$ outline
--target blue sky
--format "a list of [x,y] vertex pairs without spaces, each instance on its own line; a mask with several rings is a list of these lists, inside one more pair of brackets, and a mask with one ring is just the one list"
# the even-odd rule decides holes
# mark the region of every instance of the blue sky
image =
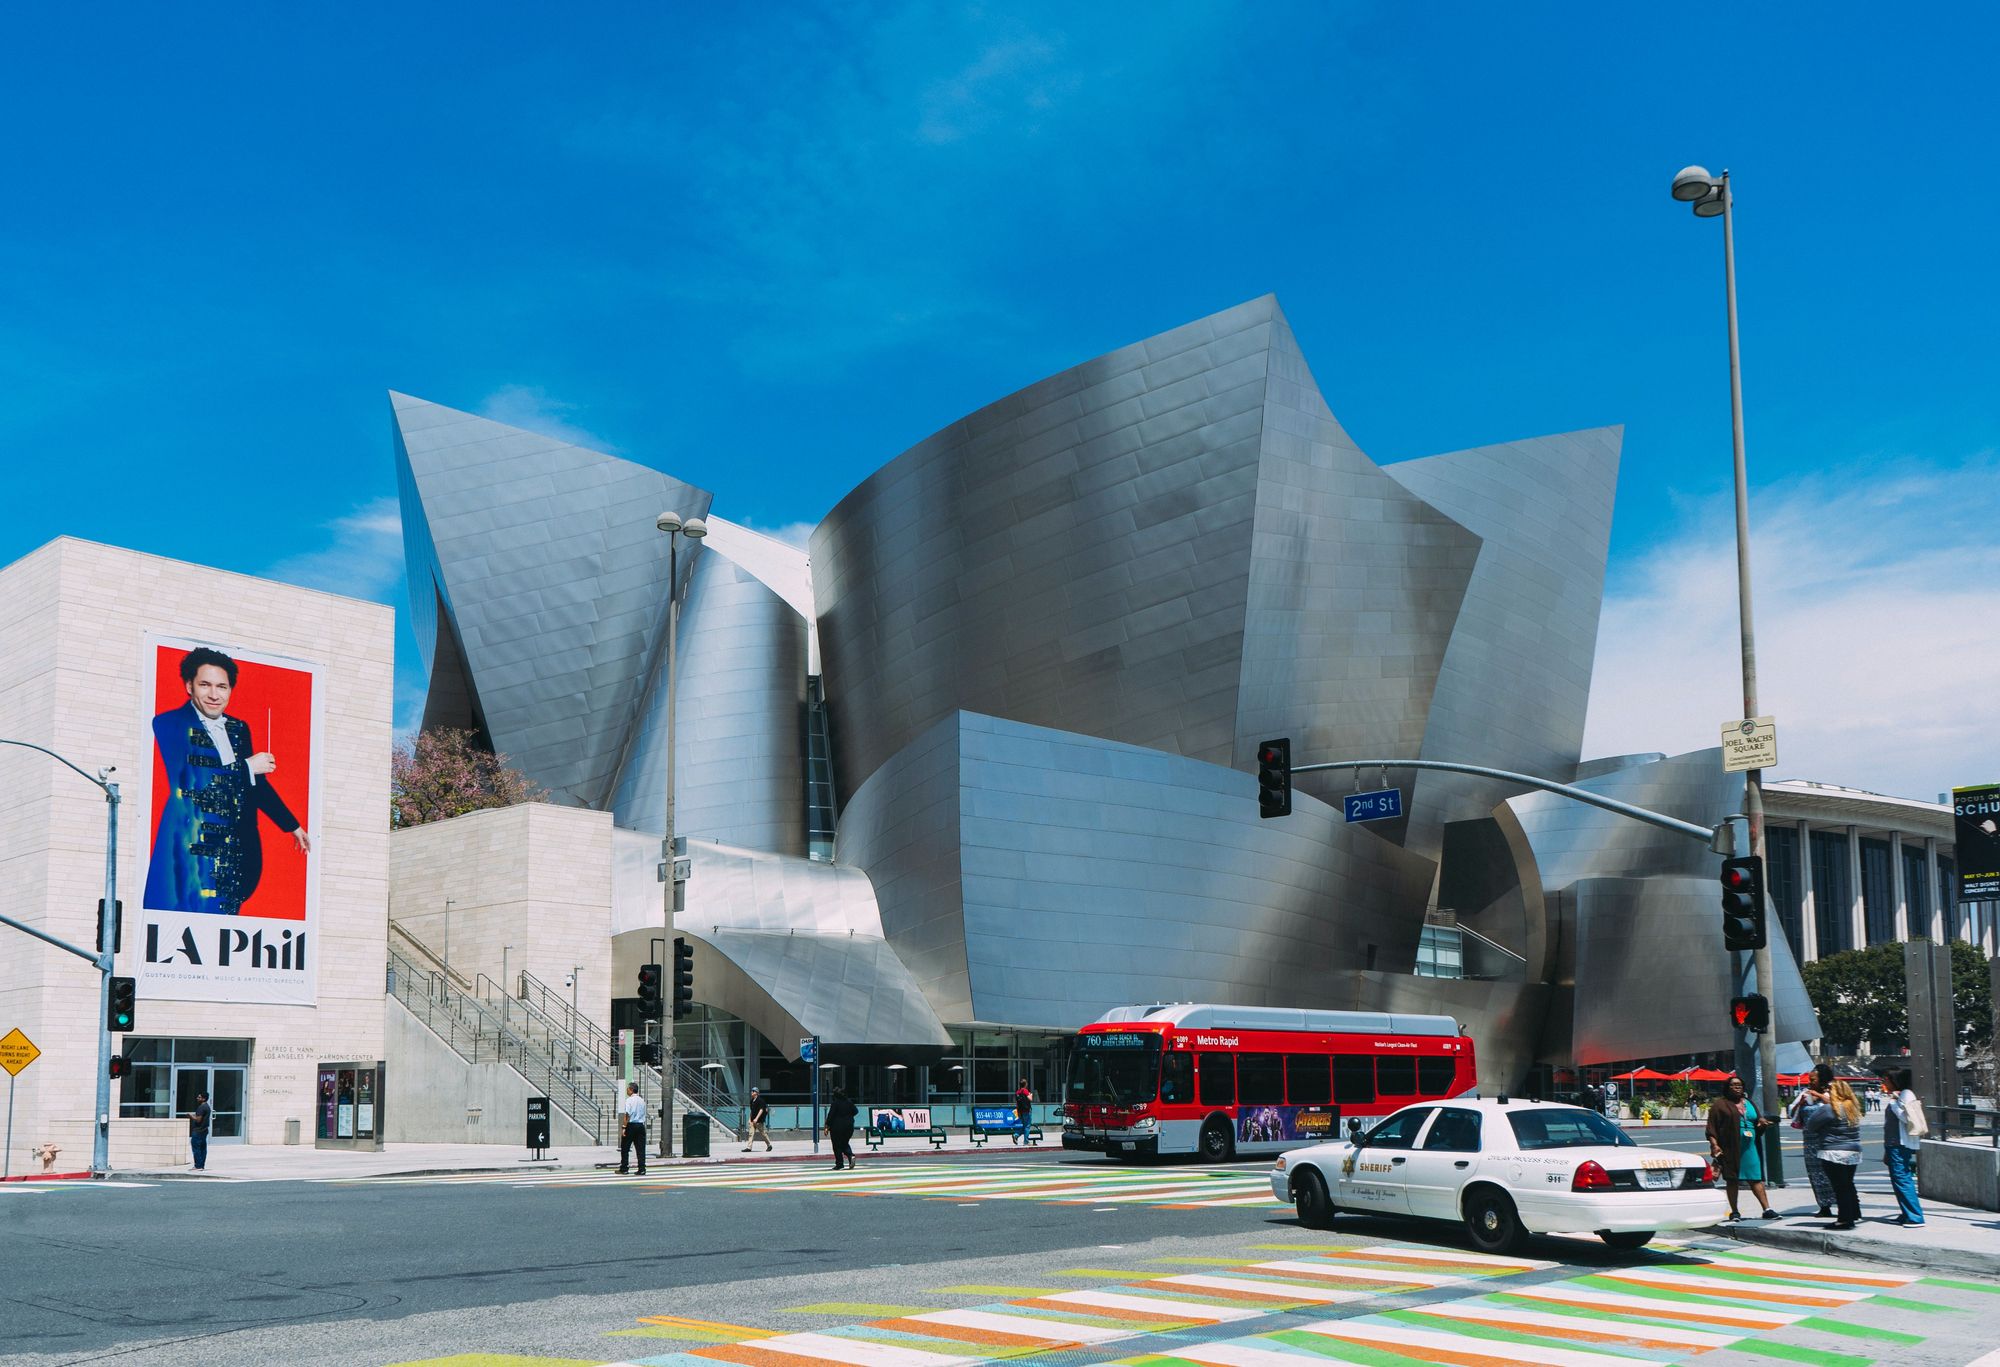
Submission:
[[[1689,160],[1734,170],[1766,708],[1780,715],[1783,771],[1916,795],[2000,776],[2000,739],[1965,703],[1990,692],[1996,657],[2000,299],[1989,65],[2000,23],[1972,6],[1891,19],[1875,8],[1414,6],[1155,5],[602,6],[559,19],[546,6],[14,9],[1,21],[0,276],[0,563],[63,532],[401,603],[386,390],[391,387],[653,463],[716,491],[718,513],[770,530],[813,521],[867,473],[938,426],[1050,372],[1262,292],[1276,291],[1340,420],[1379,461],[1617,421],[1628,428],[1590,749],[1693,749],[1735,710],[1720,230],[1667,199],[1670,174]],[[227,490],[228,535],[182,513],[217,485]],[[398,717],[411,716],[422,675],[405,648]]]

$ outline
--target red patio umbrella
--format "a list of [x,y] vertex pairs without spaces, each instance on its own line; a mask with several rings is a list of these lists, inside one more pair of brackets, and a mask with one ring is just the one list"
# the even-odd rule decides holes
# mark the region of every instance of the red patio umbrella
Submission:
[[1720,1082],[1727,1081],[1733,1074],[1714,1069],[1704,1068],[1696,1068],[1687,1071],[1679,1076],[1691,1081],[1714,1082]]

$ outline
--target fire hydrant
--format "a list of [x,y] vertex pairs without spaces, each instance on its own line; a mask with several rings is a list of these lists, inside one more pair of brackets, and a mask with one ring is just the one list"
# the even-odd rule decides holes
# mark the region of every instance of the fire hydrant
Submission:
[[56,1160],[61,1150],[55,1144],[46,1142],[30,1151],[33,1156],[41,1161],[43,1173],[53,1172]]

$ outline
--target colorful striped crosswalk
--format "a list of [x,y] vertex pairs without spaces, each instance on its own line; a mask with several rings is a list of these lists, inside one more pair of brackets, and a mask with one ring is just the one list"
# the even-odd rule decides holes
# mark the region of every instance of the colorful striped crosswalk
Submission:
[[1175,1209],[1276,1208],[1264,1169],[1239,1166],[1184,1166],[1137,1170],[1099,1162],[886,1162],[842,1172],[832,1172],[822,1160],[669,1167],[644,1176],[573,1172],[450,1174],[351,1180],[364,1184],[487,1184],[529,1189],[570,1190],[612,1184],[657,1189],[728,1189],[749,1191],[921,1198],[967,1203],[998,1200],[1023,1200],[1098,1206],[1144,1205]]

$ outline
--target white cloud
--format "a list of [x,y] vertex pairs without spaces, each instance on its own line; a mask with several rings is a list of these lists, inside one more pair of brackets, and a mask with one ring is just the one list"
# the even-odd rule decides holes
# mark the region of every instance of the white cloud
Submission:
[[814,522],[799,521],[772,527],[767,527],[752,523],[746,523],[747,528],[759,534],[801,549],[808,548],[811,534],[818,524]]
[[538,386],[505,385],[488,395],[478,409],[479,415],[501,423],[605,454],[618,454],[618,448],[603,438],[568,420],[568,416],[576,411],[575,405],[554,399]]
[[[1887,462],[1823,473],[1752,495],[1752,562],[1760,711],[1777,719],[1781,763],[1771,777],[1807,778],[1927,800],[1957,784],[2000,780],[2000,734],[1987,705],[2000,662],[2000,465],[1989,452],[1951,469]],[[1722,723],[1738,716],[1741,704],[1733,514],[1725,499],[1695,510],[1684,529],[1647,553],[1629,588],[1606,599],[1585,743],[1586,756],[1714,746]]]
[[395,497],[381,497],[356,506],[348,514],[322,525],[329,541],[324,547],[282,559],[265,571],[270,578],[342,595],[393,604],[400,601],[403,572],[403,550],[399,506]]

